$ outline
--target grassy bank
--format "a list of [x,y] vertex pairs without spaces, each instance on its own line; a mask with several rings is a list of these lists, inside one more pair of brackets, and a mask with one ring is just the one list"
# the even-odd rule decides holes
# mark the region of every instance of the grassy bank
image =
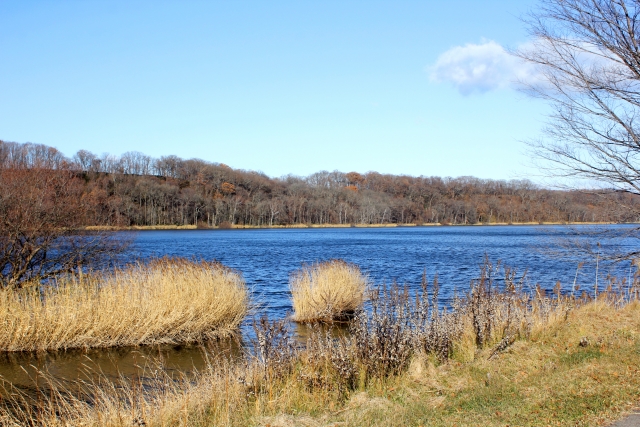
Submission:
[[115,381],[102,378],[77,385],[78,390],[54,383],[36,397],[13,390],[13,396],[0,401],[0,419],[5,425],[90,426],[208,426],[212,425],[309,426],[344,425],[415,426],[598,425],[617,417],[640,401],[640,307],[636,293],[602,293],[597,301],[522,293],[510,272],[505,276],[505,287],[497,290],[490,268],[485,268],[464,299],[456,301],[450,311],[437,308],[438,283],[423,283],[423,290],[414,301],[403,288],[380,289],[381,297],[372,301],[372,310],[359,313],[351,324],[351,334],[334,338],[318,329],[303,348],[296,344],[283,324],[262,320],[256,324],[255,354],[242,362],[215,362],[194,378],[175,377],[158,366],[151,366],[135,378],[124,378]]
[[0,290],[0,352],[33,351],[171,343],[194,342],[232,333],[246,315],[248,303],[248,294],[241,275],[217,263],[195,262],[179,259],[160,259],[145,265],[140,264],[106,274],[87,274],[80,276],[61,277],[47,286],[26,285],[24,289],[16,291]]
[[352,393],[340,405],[327,399],[319,405],[309,402],[302,412],[293,405],[281,411],[264,411],[263,415],[255,418],[255,425],[286,426],[324,426],[328,425],[375,426],[588,426],[606,425],[640,403],[640,304],[634,303],[619,310],[606,303],[590,303],[569,312],[567,317],[549,323],[535,332],[529,339],[517,341],[505,351],[491,357],[495,349],[489,348],[478,351],[472,360],[453,360],[445,364],[438,364],[428,357],[415,357],[403,374],[375,382]]
[[207,229],[297,229],[320,228],[387,228],[423,226],[427,227],[450,226],[503,226],[507,225],[520,226],[559,225],[604,225],[619,224],[612,222],[510,222],[494,222],[490,223],[459,224],[441,223],[394,223],[372,224],[302,224],[280,225],[265,225],[261,226],[249,225],[235,224],[222,227],[198,227],[194,225],[181,225],[131,226],[127,227],[109,226],[90,226],[84,227],[84,230],[93,231],[126,231],[131,230],[135,231],[154,230],[184,230]]
[[130,226],[126,227],[122,226],[87,226],[83,228],[83,230],[90,231],[130,231],[153,230],[194,230],[198,227],[194,225],[184,225],[180,226],[176,225],[156,225],[154,226]]

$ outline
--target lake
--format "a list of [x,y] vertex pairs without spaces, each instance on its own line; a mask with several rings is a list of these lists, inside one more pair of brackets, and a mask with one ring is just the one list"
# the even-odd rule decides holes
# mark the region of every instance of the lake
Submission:
[[[143,231],[138,233],[126,259],[174,256],[218,261],[242,273],[258,307],[254,315],[268,314],[271,319],[284,319],[291,311],[288,285],[289,275],[306,263],[338,258],[357,264],[369,277],[373,285],[396,282],[417,289],[425,268],[429,279],[438,273],[443,304],[457,292],[465,293],[472,279],[477,277],[485,255],[493,262],[500,261],[522,273],[526,270],[528,286],[539,284],[546,290],[552,290],[559,279],[565,292],[569,291],[576,277],[576,270],[579,259],[559,259],[549,255],[549,251],[557,248],[567,239],[595,243],[595,238],[584,234],[588,227],[544,226],[452,226],[444,227],[285,229]],[[207,353],[218,353],[222,347],[227,352],[238,352],[237,343],[215,343],[202,346],[164,346],[149,348],[127,348],[107,350],[72,351],[42,354],[13,354],[0,356],[0,375],[16,386],[31,387],[36,376],[34,368],[50,372],[55,377],[70,381],[85,376],[87,367],[108,374],[136,375],[149,358],[162,358],[169,369],[184,372],[204,366]],[[577,284],[592,293],[595,280],[595,261],[584,264],[577,277]],[[607,251],[615,247],[632,248],[638,243],[633,239],[626,239],[602,244],[601,251]],[[626,277],[630,272],[629,263],[616,266],[615,274]],[[600,265],[600,284],[609,270]],[[243,329],[244,335],[250,335],[249,318]],[[615,229],[626,230],[631,226],[610,226]],[[304,334],[304,327],[294,329],[299,334]]]
[[[243,273],[245,279],[254,296],[254,301],[261,303],[261,312],[272,318],[284,318],[291,310],[288,283],[289,275],[304,264],[331,259],[341,259],[357,264],[367,274],[374,285],[396,282],[414,288],[418,287],[425,268],[429,279],[438,273],[443,301],[451,298],[455,292],[466,292],[471,280],[479,275],[479,268],[486,254],[493,263],[499,261],[521,273],[527,272],[527,284],[532,285],[539,283],[545,290],[552,290],[559,279],[564,291],[569,291],[575,279],[578,261],[587,261],[578,274],[577,283],[584,289],[592,289],[595,282],[595,260],[561,259],[551,256],[548,251],[558,249],[566,239],[595,242],[594,238],[582,233],[592,228],[584,226],[438,226],[429,227],[295,229],[207,230],[140,231],[132,248],[132,255],[144,259],[156,256],[176,256],[218,261]],[[636,243],[633,238],[602,245],[603,252],[613,245],[633,247]],[[629,270],[629,263],[618,265],[615,274],[626,276]],[[600,267],[600,284],[608,270]],[[608,227],[626,229],[631,227],[624,225]]]

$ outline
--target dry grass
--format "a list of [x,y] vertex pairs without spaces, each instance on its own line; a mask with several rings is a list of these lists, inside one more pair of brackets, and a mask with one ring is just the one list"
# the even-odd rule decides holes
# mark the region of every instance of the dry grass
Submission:
[[0,291],[0,351],[37,351],[82,348],[194,342],[232,333],[245,316],[248,306],[248,293],[241,275],[217,263],[188,261],[181,259],[160,259],[145,265],[139,264],[107,274],[89,274],[78,277],[64,277],[47,286],[27,288],[19,291]]
[[352,335],[337,338],[317,329],[303,349],[296,344],[284,323],[256,322],[255,356],[239,363],[213,362],[208,369],[192,378],[175,378],[159,367],[151,366],[135,378],[122,378],[115,381],[102,378],[71,387],[53,383],[35,396],[11,390],[12,397],[0,400],[0,425],[85,426],[291,426],[349,425],[354,426],[453,426],[556,425],[587,426],[600,425],[617,417],[640,401],[640,305],[636,294],[607,292],[597,301],[569,299],[561,296],[528,295],[519,290],[510,272],[506,276],[506,288],[493,286],[493,266],[487,265],[467,296],[447,312],[437,308],[438,282],[429,287],[423,279],[423,291],[413,304],[400,287],[383,290],[381,297],[372,301],[372,312],[359,312],[352,323]]
[[[113,380],[98,378],[69,387],[51,381],[50,387],[35,396],[11,390],[12,397],[0,402],[0,425],[7,426],[167,426],[325,426],[330,425],[375,426],[461,426],[547,425],[586,426],[600,425],[620,416],[640,400],[640,304],[632,303],[618,309],[609,302],[592,302],[569,312],[566,319],[558,317],[526,339],[519,340],[493,358],[492,346],[476,351],[473,360],[462,363],[454,359],[446,363],[438,363],[430,355],[415,353],[405,370],[389,376],[363,378],[345,389],[340,360],[350,356],[343,340],[332,343],[318,335],[311,346],[303,350],[293,350],[278,327],[269,327],[273,346],[265,355],[267,359],[257,358],[238,364],[212,363],[208,369],[190,378],[175,378],[157,366],[149,366],[136,377]],[[580,345],[583,337],[587,337],[588,345]]]
[[[48,386],[35,392],[9,388],[4,391],[6,399],[0,399],[0,426],[6,427],[33,426],[54,427],[101,426],[176,426],[201,425],[196,421],[203,421],[203,425],[224,425],[240,415],[234,411],[246,404],[243,385],[230,379],[241,375],[245,370],[222,363],[211,364],[209,368],[190,377],[174,377],[159,364],[141,367],[140,374],[134,378],[121,377],[116,379],[107,378],[96,372],[87,372],[87,379],[71,385],[58,382],[45,372],[40,372],[39,376],[48,380]],[[205,424],[204,420],[218,420],[213,424]]]
[[[640,403],[640,376],[638,372],[640,361],[640,306],[637,302],[620,309],[608,303],[592,302],[571,312],[565,319],[550,323],[526,340],[519,340],[497,356],[491,357],[492,349],[488,348],[477,353],[473,361],[462,363],[456,361],[436,366],[427,358],[416,358],[407,373],[393,378],[380,387],[367,389],[366,401],[380,399],[387,403],[374,408],[353,405],[352,400],[346,403],[347,412],[330,414],[322,421],[357,426],[427,425],[432,426],[586,426],[607,425]],[[580,346],[583,337],[587,337],[588,345]]]
[[115,231],[130,230],[134,231],[155,230],[193,230],[197,229],[197,225],[164,225],[142,226],[114,226],[105,225],[101,226],[88,226],[81,228],[89,231]]
[[349,319],[363,304],[368,285],[368,280],[356,265],[350,264],[340,260],[331,260],[306,266],[291,275],[290,284],[294,314],[293,320],[300,322],[329,322]]

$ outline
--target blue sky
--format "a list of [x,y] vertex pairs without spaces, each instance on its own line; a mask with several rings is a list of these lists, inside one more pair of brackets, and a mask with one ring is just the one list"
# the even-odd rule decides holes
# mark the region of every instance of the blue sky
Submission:
[[157,157],[169,154],[224,163],[236,168],[259,170],[273,177],[288,174],[305,175],[321,170],[334,170],[436,176],[473,176],[498,179],[535,178],[521,141],[539,136],[547,106],[514,90],[513,80],[527,75],[527,69],[507,55],[502,48],[525,44],[528,38],[519,17],[536,5],[531,1],[241,1],[166,2],[122,1],[0,1],[0,140],[49,144],[70,156],[80,149],[117,154],[135,150]]

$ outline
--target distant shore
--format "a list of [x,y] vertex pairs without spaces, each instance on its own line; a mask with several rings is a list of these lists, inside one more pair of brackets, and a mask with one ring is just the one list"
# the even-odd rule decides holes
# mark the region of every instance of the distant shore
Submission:
[[234,224],[226,227],[222,227],[216,226],[212,227],[191,225],[180,225],[130,226],[129,227],[117,226],[88,226],[81,229],[91,231],[130,231],[134,230],[138,231],[153,230],[194,230],[199,229],[203,230],[244,229],[298,229],[321,228],[391,228],[414,227],[433,227],[462,226],[466,227],[483,226],[535,226],[558,225],[599,225],[630,224],[632,223],[602,222],[514,222],[510,223],[506,222],[498,222],[494,223],[457,224],[439,223],[429,223],[417,224],[413,223],[403,224],[398,223],[378,224],[303,224],[262,226]]

